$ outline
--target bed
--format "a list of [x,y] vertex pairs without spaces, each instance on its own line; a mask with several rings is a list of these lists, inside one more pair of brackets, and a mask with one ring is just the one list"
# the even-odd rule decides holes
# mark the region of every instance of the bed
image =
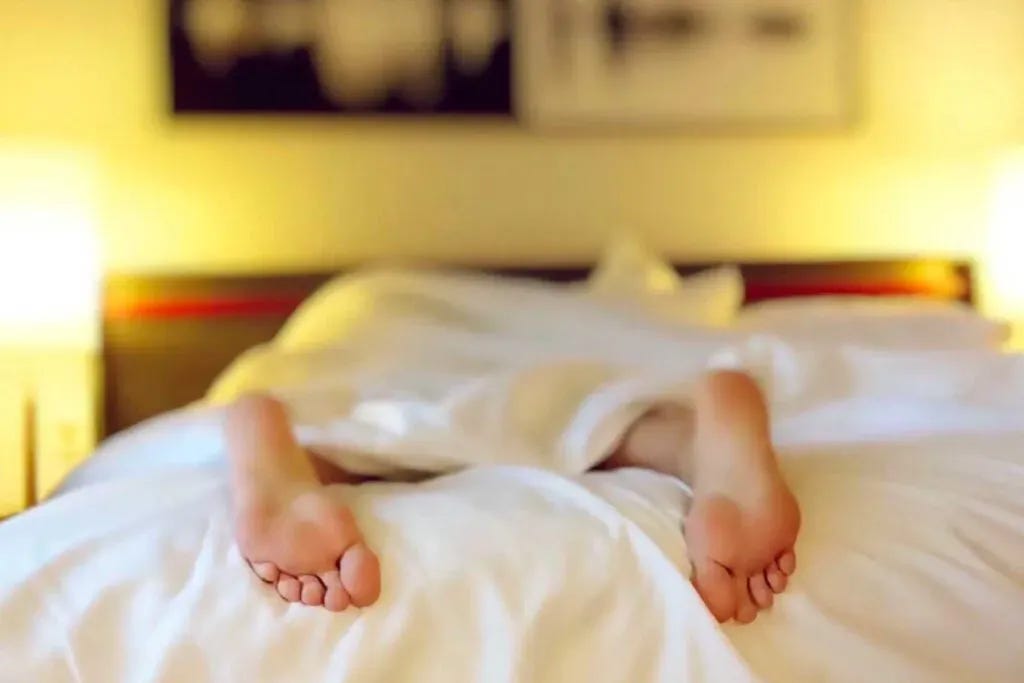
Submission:
[[[117,436],[48,503],[0,526],[0,681],[330,680],[375,681],[1020,681],[1024,661],[1024,360],[972,344],[895,345],[817,344],[746,331],[740,346],[775,367],[772,385],[780,406],[775,435],[788,477],[803,507],[805,526],[798,547],[800,568],[789,592],[751,626],[717,625],[686,581],[685,547],[678,540],[687,492],[660,476],[631,470],[571,477],[516,466],[480,468],[421,484],[378,484],[341,490],[384,558],[385,592],[378,607],[339,616],[283,604],[248,574],[232,543],[222,467],[213,456],[216,425],[177,408],[201,398],[212,381],[244,350],[275,338],[301,302],[330,278],[327,274],[220,278],[125,276],[109,280],[105,310],[106,430]],[[920,294],[937,302],[960,302],[957,321],[974,298],[970,263],[946,260],[873,260],[860,262],[745,264],[742,300],[746,305],[828,294],[894,297]],[[586,277],[586,267],[491,270],[518,277],[570,283]],[[955,336],[945,308],[908,324],[940,343]],[[678,273],[702,272],[708,264],[679,264]],[[871,326],[849,311],[858,330]]]

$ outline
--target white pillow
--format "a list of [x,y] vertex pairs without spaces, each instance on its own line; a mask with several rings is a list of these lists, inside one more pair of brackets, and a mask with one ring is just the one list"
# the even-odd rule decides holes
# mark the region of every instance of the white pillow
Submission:
[[493,322],[497,311],[501,320],[510,324],[520,323],[559,289],[552,284],[530,280],[501,277],[478,272],[439,270],[424,268],[376,266],[338,276],[322,286],[296,310],[274,340],[278,347],[292,350],[316,348],[335,343],[366,324],[386,319],[416,318],[467,329],[478,329]]
[[706,270],[690,276],[680,276],[670,264],[633,239],[619,237],[609,245],[587,282],[586,289],[588,294],[614,306],[627,308],[668,324],[693,324],[724,328],[732,323],[743,302],[745,291],[742,275],[737,267],[727,266]]
[[1006,340],[1009,331],[1006,324],[984,317],[965,304],[915,297],[815,296],[771,301],[747,307],[737,318],[736,327],[742,331],[764,333],[832,343],[845,343],[903,349],[949,349],[996,348]]

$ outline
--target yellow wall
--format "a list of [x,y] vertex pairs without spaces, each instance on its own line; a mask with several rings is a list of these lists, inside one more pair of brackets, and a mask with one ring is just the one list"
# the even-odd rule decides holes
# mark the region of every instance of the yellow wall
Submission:
[[1024,3],[1019,0],[864,0],[863,115],[857,130],[835,133],[704,138],[682,136],[536,136],[509,125],[448,123],[417,125],[355,123],[325,120],[229,121],[174,120],[167,114],[162,2],[141,0],[0,0],[0,134],[23,141],[68,144],[96,153],[101,174],[100,225],[109,265],[115,268],[204,269],[298,268],[343,263],[379,255],[495,260],[590,257],[609,232],[631,227],[676,256],[799,256],[937,251],[971,253],[982,246],[991,163],[997,151],[1024,139]]

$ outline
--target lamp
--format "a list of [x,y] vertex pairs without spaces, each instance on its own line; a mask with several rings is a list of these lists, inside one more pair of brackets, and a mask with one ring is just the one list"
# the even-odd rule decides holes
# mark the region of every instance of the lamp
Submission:
[[1024,347],[1024,255],[1024,157],[1009,160],[1002,165],[997,176],[993,198],[985,260],[986,282],[984,302],[987,312],[1011,322],[1013,330],[1011,345],[1018,349]]
[[[47,396],[80,395],[79,381],[72,379],[65,360],[71,353],[91,364],[99,345],[99,296],[100,270],[94,223],[92,166],[80,155],[63,151],[0,147],[0,347],[6,402],[22,404],[3,406],[0,415],[20,415],[21,420],[10,418],[15,424],[0,425],[0,438],[12,438],[23,454],[24,501],[31,505],[37,497],[37,447],[43,431],[39,423],[40,393],[45,389]],[[66,421],[68,399],[49,400],[45,411],[49,419]],[[0,484],[12,485],[10,478],[0,477]],[[10,488],[0,494],[15,494]]]
[[13,152],[0,148],[0,345],[87,348],[95,349],[98,344],[98,317],[99,263],[93,216],[92,180],[88,165],[76,154]]

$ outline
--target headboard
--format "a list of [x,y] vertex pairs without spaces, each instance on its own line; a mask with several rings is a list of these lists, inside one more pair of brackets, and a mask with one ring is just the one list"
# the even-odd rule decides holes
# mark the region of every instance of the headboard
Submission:
[[[336,273],[307,274],[202,276],[115,274],[105,280],[103,310],[104,393],[104,434],[113,434],[150,417],[200,399],[212,381],[240,352],[271,339],[301,302]],[[780,298],[829,294],[895,295],[901,293],[974,303],[973,268],[966,260],[892,259],[882,260],[739,264],[745,278],[747,303]],[[590,267],[573,265],[562,267],[476,267],[472,269],[513,277],[565,282],[585,279]],[[718,264],[710,263],[686,263],[675,266],[686,275]]]

